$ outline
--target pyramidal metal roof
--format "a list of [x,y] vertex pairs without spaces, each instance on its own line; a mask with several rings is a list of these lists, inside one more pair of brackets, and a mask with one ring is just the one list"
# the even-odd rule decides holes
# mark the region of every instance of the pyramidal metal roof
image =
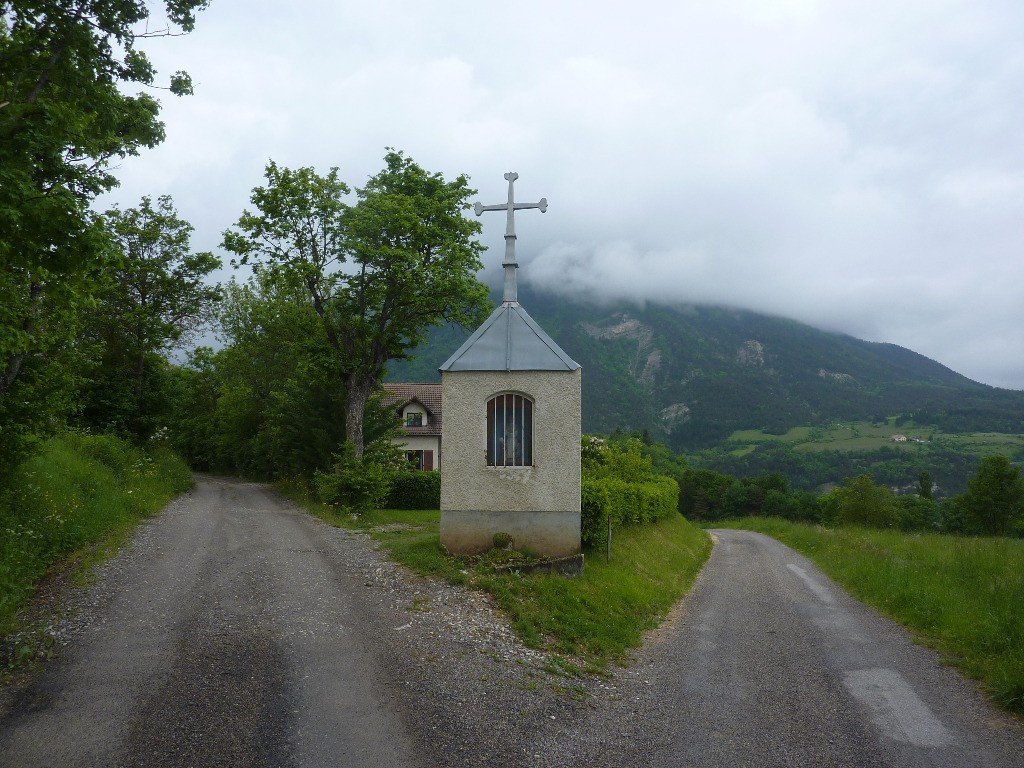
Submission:
[[547,335],[518,302],[505,300],[458,350],[440,367],[440,371],[572,371],[582,367],[574,361]]

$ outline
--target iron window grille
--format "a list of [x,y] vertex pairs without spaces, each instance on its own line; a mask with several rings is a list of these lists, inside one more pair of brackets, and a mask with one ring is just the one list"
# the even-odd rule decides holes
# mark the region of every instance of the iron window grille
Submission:
[[487,430],[486,461],[488,466],[533,466],[533,401],[520,394],[505,393],[494,396],[487,402]]

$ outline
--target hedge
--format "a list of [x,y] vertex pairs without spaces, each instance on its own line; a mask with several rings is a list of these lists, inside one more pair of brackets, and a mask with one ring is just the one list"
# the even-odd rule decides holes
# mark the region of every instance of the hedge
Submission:
[[583,478],[581,490],[581,532],[584,546],[598,547],[606,542],[608,517],[616,524],[645,524],[678,511],[679,485],[673,478],[665,476],[655,476],[643,482],[629,482],[615,478]]
[[434,510],[440,508],[440,471],[409,471],[396,473],[392,478],[392,484],[384,503],[384,508],[395,509],[414,510],[425,509]]

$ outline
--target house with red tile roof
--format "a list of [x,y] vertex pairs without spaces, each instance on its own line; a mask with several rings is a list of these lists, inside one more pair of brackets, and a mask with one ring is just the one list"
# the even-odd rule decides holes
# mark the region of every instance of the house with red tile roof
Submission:
[[418,469],[426,471],[440,469],[442,430],[442,401],[441,384],[401,383],[384,383],[382,402],[392,408],[404,434],[401,444],[407,459]]

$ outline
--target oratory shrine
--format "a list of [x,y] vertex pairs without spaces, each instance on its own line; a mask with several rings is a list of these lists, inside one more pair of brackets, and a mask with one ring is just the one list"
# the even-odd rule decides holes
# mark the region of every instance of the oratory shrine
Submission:
[[473,207],[478,216],[487,211],[506,211],[503,303],[441,367],[445,457],[441,481],[441,543],[453,554],[476,554],[494,547],[495,534],[509,534],[513,546],[555,559],[580,553],[580,508],[581,368],[539,327],[517,300],[515,211],[531,209],[547,210],[546,198],[536,203],[515,203],[513,185],[519,174],[507,173],[508,198],[505,204]]

